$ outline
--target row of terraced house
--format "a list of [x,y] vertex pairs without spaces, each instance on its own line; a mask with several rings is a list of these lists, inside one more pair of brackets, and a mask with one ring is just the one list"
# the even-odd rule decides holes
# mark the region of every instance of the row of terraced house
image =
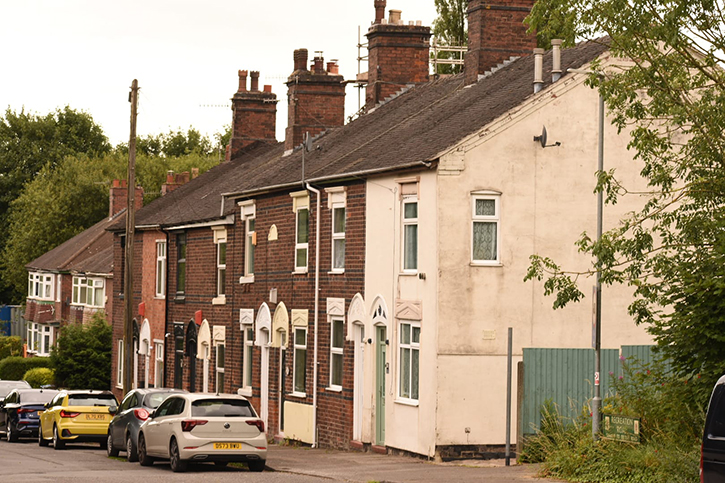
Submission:
[[[239,90],[232,96],[232,137],[225,161],[200,176],[170,173],[163,196],[137,211],[132,294],[124,294],[125,218],[125,184],[114,183],[110,218],[28,265],[29,293],[26,316],[37,342],[30,346],[41,355],[51,343],[60,321],[85,320],[94,310],[105,309],[113,326],[113,390],[122,395],[124,306],[126,297],[134,297],[134,386],[178,387],[192,391],[236,393],[249,397],[267,425],[268,435],[327,447],[393,449],[431,457],[494,450],[505,443],[507,327],[514,328],[514,360],[520,361],[524,347],[589,347],[591,335],[591,308],[582,304],[554,311],[539,282],[523,282],[531,254],[543,253],[574,269],[589,265],[573,244],[581,232],[596,227],[597,92],[584,85],[585,76],[567,69],[584,69],[597,58],[605,67],[619,61],[610,57],[605,43],[589,42],[570,49],[541,52],[522,22],[533,2],[529,0],[499,0],[495,6],[481,0],[468,0],[468,49],[463,73],[447,76],[429,75],[429,27],[403,20],[395,9],[384,19],[385,0],[375,0],[375,18],[367,33],[369,54],[365,114],[344,124],[345,80],[335,64],[296,49],[288,82],[288,121],[284,143],[275,139],[277,97],[267,85],[260,89],[258,72],[239,71]],[[603,345],[650,342],[651,338],[626,315],[628,290],[612,287],[605,299]],[[606,124],[607,165],[632,184],[641,184],[625,135]],[[611,226],[634,205],[624,202],[606,211],[605,226]],[[532,140],[546,125],[553,147]],[[93,250],[91,240],[105,240],[104,250]]]

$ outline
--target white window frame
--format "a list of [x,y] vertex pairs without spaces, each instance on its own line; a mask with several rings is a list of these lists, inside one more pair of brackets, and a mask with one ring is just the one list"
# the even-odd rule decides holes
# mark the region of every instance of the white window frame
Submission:
[[[35,352],[37,356],[49,357],[54,343],[53,331],[50,325],[35,324],[35,334],[38,339],[37,349]],[[46,336],[49,338],[46,344]]]
[[[401,255],[401,268],[403,273],[409,273],[413,274],[418,272],[419,260],[418,254],[419,236],[419,209],[420,207],[418,197],[417,195],[404,195],[401,204],[401,211],[402,231],[401,236],[402,244]],[[406,240],[407,232],[406,227],[415,225],[416,229],[415,262],[415,267],[412,268],[406,267],[407,255],[407,245]],[[408,204],[416,204],[416,216],[413,218],[406,218],[405,209]]]
[[[292,386],[293,390],[292,395],[298,397],[306,397],[306,370],[307,352],[308,332],[307,327],[294,326],[293,329],[293,377]],[[302,370],[305,375],[302,382],[303,382],[305,391],[299,391],[296,383],[297,367],[299,362],[298,357],[298,351],[304,351],[305,357],[305,366]],[[297,332],[299,331],[304,333],[304,344],[297,344]]]
[[[421,325],[419,321],[403,320],[398,321],[398,369],[397,398],[400,402],[417,405],[420,397],[420,351]],[[403,362],[404,358],[403,353],[405,349],[409,350],[409,373],[407,374],[409,395],[404,394],[403,389],[404,374],[403,373],[404,366]],[[404,325],[410,326],[410,342],[403,342]],[[413,373],[413,351],[417,351],[418,355],[418,370],[416,374]],[[414,376],[418,383],[418,393],[416,398],[412,396]],[[414,329],[418,329],[418,342],[413,341]]]
[[36,343],[38,339],[38,332],[37,323],[27,323],[27,351],[36,355],[37,351]]
[[165,298],[167,281],[166,278],[167,248],[167,244],[165,240],[156,240],[156,268],[155,291],[155,298]]
[[[215,368],[216,382],[215,380],[216,393],[223,393],[224,385],[224,380],[226,356],[225,343],[220,342],[216,344],[215,351],[216,349],[215,358]],[[223,360],[223,364],[220,368],[219,363],[220,356],[219,358],[220,348],[224,355]]]
[[253,324],[242,324],[243,337],[242,384],[242,389],[251,396],[252,387],[253,369],[252,371],[253,361],[254,333]]
[[[309,265],[309,245],[310,223],[310,215],[309,206],[298,208],[295,212],[295,249],[294,256],[295,272],[306,273]],[[300,214],[303,210],[307,212],[307,242],[300,242],[299,239],[300,235],[299,231],[300,225]],[[297,265],[298,257],[298,251],[305,250],[305,261],[304,265]]]
[[117,343],[118,348],[117,357],[117,386],[122,388],[123,384],[124,360],[124,339],[119,339]]
[[[496,192],[479,192],[472,194],[471,201],[471,232],[470,237],[471,243],[470,256],[472,265],[483,266],[501,266],[500,254],[501,246],[501,194]],[[496,230],[496,255],[494,260],[478,260],[474,258],[474,227],[476,223],[491,223],[495,224]],[[493,200],[495,203],[495,215],[476,215],[476,200]]]
[[[345,267],[345,249],[346,227],[346,219],[347,215],[346,206],[347,205],[343,202],[332,203],[331,210],[331,272],[336,273],[344,273]],[[342,249],[343,253],[342,266],[336,266],[336,241],[342,241]],[[343,224],[342,231],[335,231],[336,210],[343,210]]]
[[28,272],[28,298],[30,299],[46,301],[55,301],[55,275],[53,274],[40,272]]
[[[217,288],[216,293],[217,297],[225,298],[226,294],[226,259],[227,253],[226,251],[227,247],[226,238],[220,239],[216,242],[216,274],[217,282],[216,286]],[[221,262],[222,244],[224,247],[224,263]]]
[[[345,336],[344,317],[330,317],[330,337],[329,384],[328,389],[332,390],[341,391],[344,374],[344,357],[343,353],[344,349]],[[338,335],[341,336],[342,344],[339,348],[334,345],[335,333],[335,323],[340,322],[340,330],[342,333]],[[340,379],[339,383],[333,382],[333,374],[336,360],[339,361],[339,369]]]
[[[238,282],[243,283],[254,283],[254,271],[253,264],[250,268],[250,261],[254,258],[257,241],[256,226],[256,206],[255,202],[251,200],[247,200],[239,203],[240,209],[240,218],[243,224],[245,236],[244,241],[243,266],[243,275]],[[255,225],[254,228],[250,228],[251,223]]]
[[105,308],[105,292],[106,284],[104,278],[96,277],[92,277],[74,276],[72,282],[72,290],[71,305],[95,308]]
[[160,341],[154,340],[154,354],[155,358],[154,377],[154,387],[158,388],[163,387],[164,354],[164,342]]

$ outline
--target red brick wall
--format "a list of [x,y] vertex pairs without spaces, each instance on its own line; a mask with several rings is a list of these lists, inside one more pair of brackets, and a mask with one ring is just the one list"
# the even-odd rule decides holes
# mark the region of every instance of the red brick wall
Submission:
[[526,34],[527,27],[522,23],[534,4],[534,0],[498,0],[494,6],[489,1],[479,0],[469,0],[468,9],[468,51],[465,57],[465,78],[467,85],[477,81],[477,76],[484,73],[499,64],[513,56],[521,56],[530,55],[536,46],[536,34]]
[[398,92],[408,84],[422,83],[429,81],[429,40],[431,35],[429,27],[404,25],[374,24],[367,33],[369,57],[368,82],[366,90],[366,106],[368,110],[386,98]]

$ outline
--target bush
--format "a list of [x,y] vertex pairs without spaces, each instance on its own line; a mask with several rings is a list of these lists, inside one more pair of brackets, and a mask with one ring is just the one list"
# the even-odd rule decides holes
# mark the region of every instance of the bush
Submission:
[[92,389],[105,390],[110,389],[112,337],[112,328],[106,321],[104,312],[97,312],[88,324],[71,324],[63,327],[51,355],[55,372],[56,383],[61,387],[66,387],[70,389]]
[[39,388],[42,386],[50,385],[54,385],[54,372],[52,369],[44,367],[39,367],[32,369],[28,370],[23,377],[23,380],[27,381],[33,388]]
[[0,336],[0,360],[4,359],[11,356],[20,356],[22,353],[22,341],[20,337],[16,336]]
[[12,357],[8,357],[0,361],[0,379],[13,380],[21,380],[27,371],[34,368],[43,367],[53,367],[51,359],[44,357],[39,357],[25,358],[18,356],[14,356]]

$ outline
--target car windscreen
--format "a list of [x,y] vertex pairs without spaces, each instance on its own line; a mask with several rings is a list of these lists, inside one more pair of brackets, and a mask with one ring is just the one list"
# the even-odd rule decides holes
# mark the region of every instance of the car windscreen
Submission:
[[255,417],[250,402],[240,399],[223,399],[203,399],[192,402],[192,417]]
[[0,381],[0,398],[4,398],[8,393],[14,389],[19,388],[30,388],[29,384],[25,381]]
[[68,405],[71,406],[117,406],[117,402],[115,398],[112,394],[68,394]]
[[178,392],[157,392],[148,394],[144,397],[143,404],[144,406],[152,408],[156,408],[169,396],[173,394],[178,394]]
[[57,391],[51,391],[44,391],[20,392],[20,404],[44,404],[52,400],[57,393]]

